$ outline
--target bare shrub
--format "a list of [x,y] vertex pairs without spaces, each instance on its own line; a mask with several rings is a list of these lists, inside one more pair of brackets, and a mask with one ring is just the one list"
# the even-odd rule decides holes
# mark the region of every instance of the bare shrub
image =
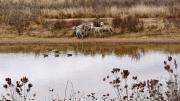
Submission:
[[65,28],[66,24],[66,22],[64,21],[56,21],[53,26],[53,30],[60,30],[64,28]]
[[112,24],[114,28],[118,28],[122,27],[122,23],[120,22],[122,22],[122,18],[121,17],[117,17],[112,20]]
[[127,16],[129,17],[125,18],[125,24],[127,28],[128,26],[128,30],[133,32],[137,32],[143,29],[143,22],[141,21],[137,18],[131,16]]
[[14,27],[20,35],[22,33],[30,26],[31,19],[31,16],[28,14],[23,13],[25,12],[18,11],[14,11],[14,13],[13,11],[9,17],[8,22],[9,25]]
[[144,24],[143,26],[143,21],[140,21],[139,18],[134,17],[130,16],[128,16],[123,18],[121,17],[117,17],[112,20],[112,24],[114,28],[120,28],[121,30],[121,32],[129,31],[130,32],[137,32],[143,30]]

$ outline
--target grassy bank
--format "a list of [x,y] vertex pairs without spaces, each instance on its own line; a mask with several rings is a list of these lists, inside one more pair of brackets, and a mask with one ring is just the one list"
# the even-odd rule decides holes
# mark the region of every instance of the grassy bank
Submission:
[[[114,29],[113,36],[117,36],[121,35],[124,37],[129,37],[129,34],[136,34],[136,36],[154,36],[168,34],[178,36],[180,31],[179,32],[180,23],[179,19],[180,15],[180,10],[179,6],[180,4],[179,0],[140,0],[136,1],[132,0],[110,0],[112,1],[106,0],[0,0],[0,37],[4,38],[13,37],[23,36],[43,38],[53,38],[72,37],[74,36],[73,32],[72,27],[86,22],[93,22],[98,24],[101,21],[105,22],[105,24],[111,25]],[[105,37],[110,35],[106,35],[102,37]],[[128,34],[127,36],[124,34]]]
[[[9,25],[5,24],[1,24],[0,27],[0,38],[11,38],[9,39],[20,37],[24,37],[45,38],[70,38],[75,37],[72,27],[78,25],[82,23],[93,22],[98,24],[98,23],[102,21],[109,25],[113,26],[113,34],[108,33],[101,36],[96,36],[92,33],[91,32],[87,38],[104,38],[108,37],[125,38],[140,38],[144,37],[149,38],[147,37],[153,38],[151,37],[168,38],[177,38],[179,37],[180,27],[180,19],[176,18],[148,18],[141,18],[141,19],[129,16],[125,17],[107,18],[98,18],[100,19],[94,18],[73,19],[44,19],[41,21],[35,23],[31,22],[21,19],[17,20],[16,23],[11,24]],[[26,26],[27,22],[29,25]]]

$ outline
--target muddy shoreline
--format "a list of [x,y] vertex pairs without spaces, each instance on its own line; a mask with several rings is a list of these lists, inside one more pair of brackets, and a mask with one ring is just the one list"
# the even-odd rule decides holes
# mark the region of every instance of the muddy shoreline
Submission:
[[69,38],[17,38],[9,39],[3,38],[5,39],[0,39],[0,45],[18,45],[16,44],[23,45],[40,44],[69,44],[84,43],[88,43],[95,44],[99,43],[112,44],[180,44],[180,39],[178,38],[169,38],[171,39],[167,38],[89,38],[85,39]]

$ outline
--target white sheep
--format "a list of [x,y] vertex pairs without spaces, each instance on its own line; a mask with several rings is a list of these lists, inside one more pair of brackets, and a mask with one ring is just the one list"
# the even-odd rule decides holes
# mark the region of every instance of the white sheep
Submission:
[[102,35],[102,30],[103,32],[102,27],[95,27],[93,23],[91,23],[91,30],[94,34],[96,37],[96,34],[100,34],[100,38]]
[[74,26],[73,29],[75,34],[77,38],[84,38],[84,33],[83,29],[79,26]]
[[85,36],[88,36],[89,32],[91,32],[91,24],[90,23],[86,23],[82,25],[84,26],[83,29],[85,33]]
[[103,32],[108,32],[112,34],[113,31],[111,26],[109,25],[105,25],[104,22],[100,22],[100,27],[101,27]]
[[84,34],[83,32],[84,36],[88,36],[88,34],[91,30],[91,24],[89,23],[86,23],[79,25],[75,28],[83,30]]

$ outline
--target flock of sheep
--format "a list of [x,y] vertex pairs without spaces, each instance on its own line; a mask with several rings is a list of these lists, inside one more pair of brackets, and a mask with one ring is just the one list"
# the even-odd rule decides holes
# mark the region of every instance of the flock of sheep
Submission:
[[82,38],[82,39],[90,34],[94,34],[94,36],[98,36],[97,35],[101,37],[103,33],[111,33],[112,35],[113,32],[112,27],[109,25],[105,25],[104,22],[100,22],[100,27],[93,26],[95,25],[91,22],[92,23],[84,23],[77,26],[75,26],[73,27],[74,33],[75,34],[77,38]]

